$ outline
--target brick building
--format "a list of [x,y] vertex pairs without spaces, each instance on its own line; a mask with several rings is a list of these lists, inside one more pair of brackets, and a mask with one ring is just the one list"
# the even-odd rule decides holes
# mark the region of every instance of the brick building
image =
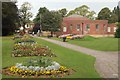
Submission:
[[108,20],[91,20],[85,17],[74,14],[73,15],[66,17],[63,19],[61,30],[62,30],[62,34],[77,34],[84,35],[99,36],[109,36],[114,35],[116,29],[116,25],[114,23],[112,24],[108,24]]

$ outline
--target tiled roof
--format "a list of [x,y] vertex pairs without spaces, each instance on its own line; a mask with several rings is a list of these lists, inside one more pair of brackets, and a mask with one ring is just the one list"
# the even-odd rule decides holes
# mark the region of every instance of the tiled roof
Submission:
[[67,17],[64,18],[64,20],[90,20],[86,17],[75,14],[74,14],[72,15],[71,15]]

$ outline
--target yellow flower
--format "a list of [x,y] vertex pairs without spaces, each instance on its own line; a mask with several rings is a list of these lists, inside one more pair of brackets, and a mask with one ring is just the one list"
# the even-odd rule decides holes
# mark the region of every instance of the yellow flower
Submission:
[[50,71],[46,71],[45,73],[46,75],[50,75],[51,74]]
[[63,66],[62,66],[61,65],[59,70],[63,71],[67,68]]

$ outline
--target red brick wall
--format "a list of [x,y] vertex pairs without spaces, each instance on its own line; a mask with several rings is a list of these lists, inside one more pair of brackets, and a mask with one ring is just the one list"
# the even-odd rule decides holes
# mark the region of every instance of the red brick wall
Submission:
[[114,27],[117,27],[116,24],[112,23],[113,24],[108,24],[108,27],[110,27],[110,32],[107,32],[107,34],[114,34],[115,32],[114,31]]
[[[102,35],[107,33],[107,30],[105,33],[104,29],[104,25],[105,25],[107,29],[108,24],[108,21],[106,20],[80,20],[72,19],[74,20],[69,19],[71,20],[67,19],[64,19],[63,22],[63,26],[62,27],[66,26],[67,27],[67,31],[62,33],[65,34],[71,34],[69,33],[74,34],[82,34],[82,30],[84,31],[84,35],[86,30],[86,25],[89,24],[90,26],[90,31],[87,31],[88,34],[96,35],[94,34],[98,35]],[[77,24],[80,24],[81,30],[79,31],[78,32],[76,28]],[[99,27],[99,31],[96,31],[96,24],[99,24],[100,28]],[[72,31],[70,30],[70,26],[72,23]],[[83,22],[83,27],[82,25]],[[63,32],[63,27],[62,30]],[[82,29],[82,28],[83,28],[84,29]]]

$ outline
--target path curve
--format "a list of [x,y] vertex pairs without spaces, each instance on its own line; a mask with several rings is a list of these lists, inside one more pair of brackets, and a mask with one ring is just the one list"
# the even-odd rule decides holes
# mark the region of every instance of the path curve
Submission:
[[64,47],[69,48],[73,50],[81,52],[86,54],[91,55],[95,57],[96,57],[95,67],[97,71],[100,75],[102,78],[118,78],[118,52],[107,52],[94,50],[86,48],[72,44],[71,44],[64,42],[59,41],[46,38],[39,38],[53,43],[54,43]]

